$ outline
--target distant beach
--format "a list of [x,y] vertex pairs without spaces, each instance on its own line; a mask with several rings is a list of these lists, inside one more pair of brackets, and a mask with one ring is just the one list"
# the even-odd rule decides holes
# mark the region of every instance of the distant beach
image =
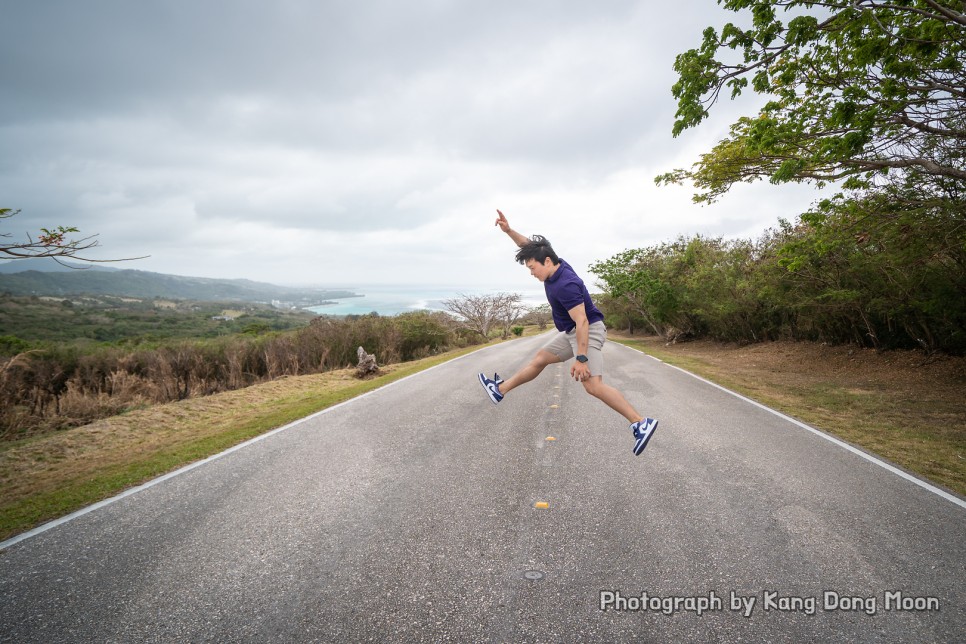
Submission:
[[[390,316],[419,310],[444,311],[443,300],[458,298],[460,293],[468,295],[494,294],[501,291],[469,288],[430,286],[423,287],[407,286],[362,286],[347,288],[360,296],[334,299],[334,303],[310,307],[306,309],[321,315],[363,315],[375,312],[382,316]],[[526,306],[536,306],[546,303],[545,292],[541,289],[503,289],[503,292],[520,293]]]

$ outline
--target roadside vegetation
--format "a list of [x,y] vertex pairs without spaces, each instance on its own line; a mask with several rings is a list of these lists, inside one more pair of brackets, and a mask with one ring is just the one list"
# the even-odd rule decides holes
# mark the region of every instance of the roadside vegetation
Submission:
[[[233,312],[201,303],[182,303],[180,310],[78,305],[6,298],[0,302],[4,330],[13,329],[22,335],[5,335],[0,341],[0,440],[13,440],[85,424],[97,419],[156,404],[239,389],[281,377],[313,374],[356,365],[358,346],[375,355],[379,366],[408,361],[481,342],[482,338],[445,313],[418,312],[389,317],[375,315],[335,318],[285,314],[246,307]],[[67,335],[72,327],[76,334],[69,342],[35,339]],[[65,318],[54,321],[57,313]]]
[[915,349],[961,355],[966,353],[966,208],[956,218],[936,211],[875,218],[838,213],[819,220],[804,218],[795,226],[785,223],[756,240],[695,237],[624,252],[591,267],[609,296],[605,302],[610,327],[664,336],[668,339],[702,338],[745,343],[784,339],[855,345],[879,349]]
[[655,178],[658,183],[687,183],[695,189],[694,201],[706,204],[725,197],[734,184],[765,180],[777,185],[794,182],[841,190],[754,241],[682,236],[673,242],[625,251],[593,267],[614,301],[615,316],[629,328],[640,328],[672,338],[688,336],[743,342],[771,339],[800,339],[877,348],[918,348],[929,352],[966,353],[966,168],[966,16],[960,1],[873,2],[864,0],[734,0],[722,3],[721,11],[735,15],[735,23],[705,29],[701,43],[675,57],[673,95],[678,103],[673,135],[699,126],[722,97],[750,91],[762,97],[761,109],[734,122],[727,137],[699,156],[690,169],[677,169]]

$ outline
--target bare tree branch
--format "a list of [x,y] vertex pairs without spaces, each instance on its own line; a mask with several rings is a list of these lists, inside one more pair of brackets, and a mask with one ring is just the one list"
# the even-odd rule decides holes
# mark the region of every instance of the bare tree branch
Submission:
[[[89,263],[109,263],[142,259],[147,256],[116,259],[95,259],[84,257],[80,254],[99,246],[96,234],[78,239],[69,239],[68,234],[79,232],[78,228],[58,226],[52,229],[41,228],[41,233],[36,240],[27,232],[26,241],[14,242],[0,241],[0,259],[22,259],[51,258],[67,268],[79,268],[63,263],[60,258],[68,258]],[[5,208],[0,208],[0,220],[12,218],[22,211]],[[13,237],[12,233],[0,233],[0,240],[7,240]]]

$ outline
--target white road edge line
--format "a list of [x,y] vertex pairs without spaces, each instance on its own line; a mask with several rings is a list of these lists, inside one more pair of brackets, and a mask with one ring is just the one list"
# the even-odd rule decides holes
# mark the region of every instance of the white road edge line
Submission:
[[223,451],[180,468],[122,492],[114,496],[85,507],[70,514],[43,524],[26,532],[10,538],[0,543],[0,551],[53,528],[108,505],[196,468],[305,422],[392,386],[435,369],[486,350],[501,346],[503,343],[479,349],[391,382],[337,404],[245,441]]
[[672,365],[632,347],[623,344],[618,341],[613,343],[651,358],[671,368],[675,369],[709,385],[762,409],[835,444],[855,454],[864,459],[889,471],[961,507],[966,509],[966,501],[877,458],[843,441],[769,407],[699,376],[679,367]]

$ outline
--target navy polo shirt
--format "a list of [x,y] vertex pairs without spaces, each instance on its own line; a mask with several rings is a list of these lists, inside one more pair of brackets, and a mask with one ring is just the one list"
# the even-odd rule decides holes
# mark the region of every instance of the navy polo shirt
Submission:
[[562,332],[569,332],[576,328],[576,324],[571,318],[568,311],[581,303],[585,304],[585,310],[589,323],[603,321],[604,316],[594,304],[585,285],[566,261],[561,258],[557,270],[544,283],[546,295],[551,307],[555,327]]

